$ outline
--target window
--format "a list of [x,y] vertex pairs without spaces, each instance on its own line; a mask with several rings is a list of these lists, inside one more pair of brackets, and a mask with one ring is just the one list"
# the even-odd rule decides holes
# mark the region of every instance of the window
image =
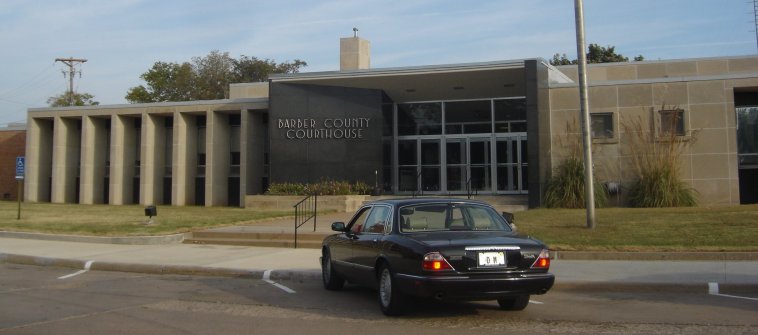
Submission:
[[398,135],[402,136],[413,135],[437,135],[442,134],[442,112],[441,103],[426,103],[398,104]]
[[516,132],[527,132],[526,109],[526,99],[522,98],[517,98],[513,99],[494,100],[495,124],[495,131],[499,133]]
[[428,231],[459,231],[482,230],[507,231],[511,230],[504,218],[490,208],[482,206],[469,204],[422,204],[424,205],[407,206],[400,209],[401,231],[405,232]]
[[663,110],[659,111],[660,119],[660,135],[668,135],[683,136],[685,135],[684,126],[684,110],[680,109],[676,109],[674,110]]
[[369,207],[365,207],[359,211],[348,225],[350,231],[357,234],[362,231],[363,225],[365,222],[371,208]]
[[591,130],[592,138],[603,139],[607,139],[614,138],[613,113],[594,113],[590,115],[591,121]]
[[736,109],[737,113],[737,138],[738,160],[741,167],[746,166],[758,166],[758,107],[739,107]]
[[377,206],[372,209],[363,228],[363,232],[372,233],[378,233],[382,234],[390,230],[385,227],[389,220],[390,208],[385,206]]
[[491,104],[490,100],[479,100],[475,101],[445,102],[445,128],[446,134],[465,134],[488,133],[492,133],[492,121]]

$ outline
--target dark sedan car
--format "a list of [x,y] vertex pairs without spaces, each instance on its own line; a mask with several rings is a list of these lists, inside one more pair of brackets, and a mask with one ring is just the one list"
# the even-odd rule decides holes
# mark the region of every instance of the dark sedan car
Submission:
[[472,200],[430,198],[375,201],[362,206],[348,223],[336,222],[332,224],[332,229],[341,233],[329,236],[323,242],[321,263],[324,288],[331,290],[341,289],[346,281],[377,288],[381,309],[386,315],[402,314],[403,301],[407,296],[428,297],[440,300],[496,300],[504,310],[522,310],[528,305],[530,295],[546,293],[553,286],[554,276],[548,272],[550,261],[547,247],[538,240],[516,234],[507,220],[488,204]]

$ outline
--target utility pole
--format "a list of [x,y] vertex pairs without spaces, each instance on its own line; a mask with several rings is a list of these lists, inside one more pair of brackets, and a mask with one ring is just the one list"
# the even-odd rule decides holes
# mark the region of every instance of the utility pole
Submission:
[[589,130],[590,119],[589,114],[589,107],[587,87],[587,76],[586,71],[587,63],[585,49],[583,0],[575,0],[576,39],[577,47],[578,65],[580,100],[582,135],[583,140],[584,160],[585,192],[585,201],[587,221],[587,228],[591,229],[595,229],[594,187],[592,154],[591,149],[591,134]]
[[[87,59],[78,59],[70,57],[68,58],[56,58],[54,62],[61,62],[69,67],[69,106],[74,106],[74,86],[73,79],[76,72],[75,67],[77,63],[82,63],[87,62]],[[81,71],[79,71],[80,76],[81,78]],[[64,74],[65,77],[65,71]]]

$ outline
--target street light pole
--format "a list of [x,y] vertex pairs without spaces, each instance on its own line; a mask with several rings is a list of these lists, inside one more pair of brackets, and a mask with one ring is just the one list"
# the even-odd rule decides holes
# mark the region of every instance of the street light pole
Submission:
[[580,99],[581,120],[584,160],[585,200],[587,223],[587,228],[591,229],[595,229],[595,219],[593,173],[593,169],[591,145],[591,141],[589,108],[587,88],[587,76],[586,71],[587,63],[585,49],[584,26],[583,0],[575,0],[576,40],[577,45],[578,67]]

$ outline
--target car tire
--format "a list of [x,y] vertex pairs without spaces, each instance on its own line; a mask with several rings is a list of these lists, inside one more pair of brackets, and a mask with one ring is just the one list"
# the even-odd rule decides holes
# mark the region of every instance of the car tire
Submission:
[[329,251],[328,250],[324,250],[322,258],[322,281],[325,289],[334,291],[342,289],[344,285],[345,281],[334,269],[333,266]]
[[378,298],[381,309],[384,314],[390,316],[395,316],[403,314],[404,297],[397,287],[394,273],[388,265],[384,264],[379,267],[378,276]]
[[520,296],[503,298],[497,299],[498,303],[503,310],[519,311],[525,309],[529,303],[530,297],[529,295],[522,295]]

